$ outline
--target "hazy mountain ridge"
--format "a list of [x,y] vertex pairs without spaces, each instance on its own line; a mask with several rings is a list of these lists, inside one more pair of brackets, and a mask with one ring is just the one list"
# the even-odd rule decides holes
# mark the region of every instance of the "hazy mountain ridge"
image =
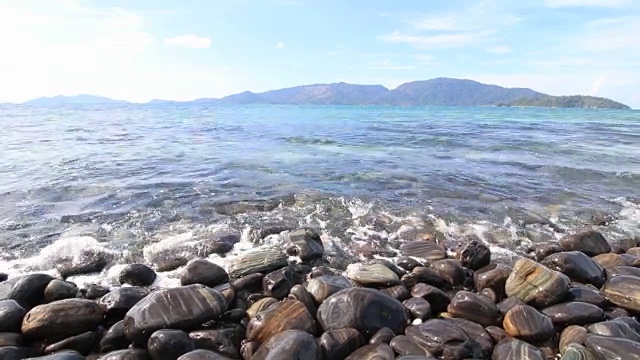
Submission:
[[[191,101],[151,100],[148,104],[246,104],[339,105],[383,105],[406,106],[515,106],[630,109],[626,105],[604,98],[577,95],[571,96],[552,96],[526,88],[507,88],[496,85],[485,84],[472,80],[445,78],[437,78],[429,80],[408,82],[390,90],[381,85],[360,85],[344,83],[320,84],[305,85],[256,93],[249,91],[231,95],[219,99],[211,98],[204,98]],[[24,103],[29,105],[44,106],[53,105],[127,103],[102,97],[87,95],[73,97],[61,97],[35,99]]]
[[70,105],[93,104],[128,104],[129,102],[121,100],[115,100],[107,97],[83,94],[79,95],[69,96],[60,95],[51,97],[42,97],[30,100],[23,103],[24,105],[37,106],[51,106]]

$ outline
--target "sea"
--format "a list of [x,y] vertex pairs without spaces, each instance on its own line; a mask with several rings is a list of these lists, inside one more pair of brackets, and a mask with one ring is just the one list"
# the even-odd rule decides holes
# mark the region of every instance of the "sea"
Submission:
[[[640,238],[640,111],[625,110],[470,107],[289,106],[217,106],[174,104],[168,105],[106,105],[42,108],[13,105],[0,105],[0,270],[11,277],[34,272],[56,273],[56,266],[65,262],[79,262],[92,254],[108,254],[114,263],[98,274],[76,276],[72,280],[80,284],[115,285],[121,268],[131,262],[154,264],[159,256],[174,253],[197,258],[198,245],[223,234],[239,234],[240,240],[227,255],[206,255],[225,267],[243,252],[273,240],[279,230],[311,226],[320,233],[327,257],[342,263],[397,258],[399,245],[406,240],[436,239],[453,252],[458,243],[475,238],[489,245],[494,256],[517,257],[580,229],[595,228],[612,241]],[[160,286],[178,285],[179,269],[161,273],[157,281]]]

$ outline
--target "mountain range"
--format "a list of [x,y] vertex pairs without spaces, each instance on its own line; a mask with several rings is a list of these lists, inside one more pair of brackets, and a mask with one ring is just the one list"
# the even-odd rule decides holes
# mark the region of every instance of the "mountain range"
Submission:
[[[526,88],[510,88],[480,83],[472,80],[445,78],[436,78],[429,80],[408,82],[390,90],[381,85],[359,85],[344,83],[320,84],[306,85],[257,93],[248,91],[220,98],[206,98],[183,102],[164,100],[152,100],[147,104],[183,104],[187,103],[212,105],[221,104],[281,104],[304,105],[379,105],[402,106],[514,106],[628,109],[627,105],[604,98],[580,95],[566,96],[554,96],[545,94]],[[33,99],[23,104],[34,106],[58,106],[82,104],[127,104],[127,102],[91,95],[61,96]]]

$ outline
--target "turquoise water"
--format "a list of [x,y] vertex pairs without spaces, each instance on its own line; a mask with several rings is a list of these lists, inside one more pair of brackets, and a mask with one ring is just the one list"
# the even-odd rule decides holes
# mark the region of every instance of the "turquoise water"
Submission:
[[[588,222],[593,213],[630,217],[640,200],[640,112],[567,109],[480,108],[449,107],[401,108],[396,107],[256,106],[229,107],[132,105],[120,107],[40,108],[0,106],[0,244],[7,248],[3,258],[11,260],[33,255],[69,234],[89,236],[121,252],[141,242],[154,243],[171,234],[219,225],[240,231],[260,223],[296,222],[300,225],[325,226],[327,235],[351,241],[355,230],[380,227],[370,218],[421,219],[423,229],[455,224],[468,228],[480,223],[518,237],[531,223],[553,221],[568,230]],[[263,200],[284,205],[260,214],[220,214],[219,204],[241,200]],[[630,219],[620,219],[627,230],[639,226]],[[403,224],[385,230],[389,239],[394,231]]]

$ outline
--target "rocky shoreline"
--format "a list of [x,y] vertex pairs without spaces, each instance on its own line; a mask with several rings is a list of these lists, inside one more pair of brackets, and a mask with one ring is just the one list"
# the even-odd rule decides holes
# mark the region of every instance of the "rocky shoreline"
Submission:
[[597,230],[586,230],[565,236],[557,244],[540,246],[526,256],[507,261],[493,258],[490,249],[477,239],[464,240],[455,250],[429,239],[404,242],[400,248],[401,256],[394,262],[375,260],[351,264],[340,270],[329,267],[319,234],[310,228],[280,232],[283,242],[277,245],[264,245],[241,254],[226,269],[203,258],[188,259],[180,274],[180,287],[162,288],[155,287],[156,271],[145,264],[131,264],[122,270],[119,279],[122,286],[107,288],[96,285],[79,288],[62,276],[96,270],[90,266],[68,270],[58,278],[42,273],[10,278],[0,273],[0,360],[29,359],[65,360],[86,359],[123,360],[296,359],[300,360],[473,359],[513,360],[563,359],[567,360],[640,359],[640,248],[637,238],[611,245]]

